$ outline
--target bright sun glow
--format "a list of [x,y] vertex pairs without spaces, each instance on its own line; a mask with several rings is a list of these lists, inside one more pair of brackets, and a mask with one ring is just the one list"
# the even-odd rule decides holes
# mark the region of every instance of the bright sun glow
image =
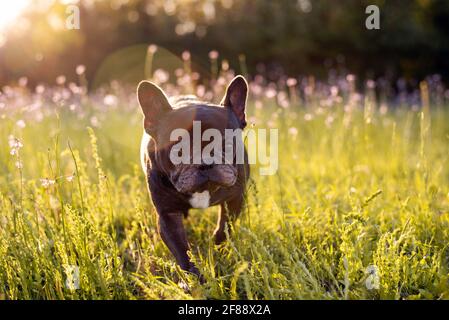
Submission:
[[30,4],[30,0],[0,0],[0,31],[11,25],[14,21],[22,12],[26,6]]

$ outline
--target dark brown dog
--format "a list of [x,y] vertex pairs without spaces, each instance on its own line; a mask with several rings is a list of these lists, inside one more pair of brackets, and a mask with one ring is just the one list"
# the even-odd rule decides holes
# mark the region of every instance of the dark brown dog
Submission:
[[[225,136],[225,129],[242,129],[246,126],[245,111],[248,88],[247,81],[240,75],[232,80],[220,105],[215,105],[198,101],[191,96],[169,100],[158,86],[148,81],[142,81],[138,87],[138,100],[144,115],[144,133],[141,146],[142,165],[146,176],[151,197],[158,214],[158,229],[163,240],[174,256],[182,269],[198,275],[198,270],[188,258],[189,245],[183,223],[183,217],[187,217],[189,209],[220,205],[221,209],[214,235],[217,245],[225,240],[225,227],[228,222],[237,218],[242,209],[246,183],[249,176],[249,167],[245,150],[242,164],[233,156],[234,161],[217,164],[207,164],[203,162],[194,164],[174,164],[170,155],[175,142],[169,139],[174,129],[186,129],[193,140],[193,121],[201,121],[201,133],[210,128],[218,130]],[[201,141],[201,148],[206,147]]]

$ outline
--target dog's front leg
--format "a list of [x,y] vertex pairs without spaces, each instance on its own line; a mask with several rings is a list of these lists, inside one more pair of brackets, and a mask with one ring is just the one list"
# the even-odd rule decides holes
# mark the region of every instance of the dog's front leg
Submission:
[[227,224],[229,219],[228,208],[227,209],[226,203],[220,204],[220,208],[219,215],[216,228],[214,232],[215,244],[217,245],[221,244],[224,240],[226,240],[225,228]]
[[199,276],[200,276],[198,269],[193,265],[188,256],[187,251],[189,250],[189,246],[186,233],[184,228],[183,221],[183,212],[177,212],[175,213],[168,213],[159,215],[159,231],[162,239],[176,259],[177,262],[183,270],[188,271]]
[[[214,232],[215,244],[219,245],[226,240],[225,228],[229,221],[229,220],[233,223],[239,216],[243,206],[243,195],[231,200],[221,204],[217,226]],[[228,230],[229,234],[230,232],[229,228]]]

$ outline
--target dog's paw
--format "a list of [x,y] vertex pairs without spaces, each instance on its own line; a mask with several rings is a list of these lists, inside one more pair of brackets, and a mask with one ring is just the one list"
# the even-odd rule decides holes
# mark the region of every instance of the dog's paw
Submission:
[[224,241],[225,243],[226,238],[226,234],[223,232],[215,232],[213,236],[214,238],[215,245],[221,245]]
[[189,270],[188,270],[190,273],[195,275],[198,279],[200,283],[200,284],[204,284],[205,283],[205,279],[204,277],[196,267],[196,266],[192,265],[194,266],[191,266]]
[[[187,272],[197,278],[200,284],[204,284],[205,283],[205,279],[204,277],[194,265],[192,265]],[[178,286],[185,292],[189,294],[193,293],[192,292],[192,289],[190,285],[185,281],[184,280],[181,280],[178,282]]]

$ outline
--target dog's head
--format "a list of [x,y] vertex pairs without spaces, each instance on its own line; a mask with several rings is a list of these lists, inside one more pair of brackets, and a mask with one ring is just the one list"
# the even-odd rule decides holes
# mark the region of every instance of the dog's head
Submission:
[[[220,106],[198,101],[191,97],[180,98],[177,102],[170,102],[160,87],[148,81],[142,81],[138,88],[138,99],[144,115],[144,130],[155,140],[155,160],[159,169],[164,172],[178,192],[189,195],[206,191],[212,193],[221,188],[231,187],[236,183],[238,175],[236,153],[241,150],[238,146],[243,146],[241,131],[246,125],[245,111],[248,88],[246,80],[241,76],[237,76],[230,82]],[[230,132],[238,132],[230,139],[226,138]]]

